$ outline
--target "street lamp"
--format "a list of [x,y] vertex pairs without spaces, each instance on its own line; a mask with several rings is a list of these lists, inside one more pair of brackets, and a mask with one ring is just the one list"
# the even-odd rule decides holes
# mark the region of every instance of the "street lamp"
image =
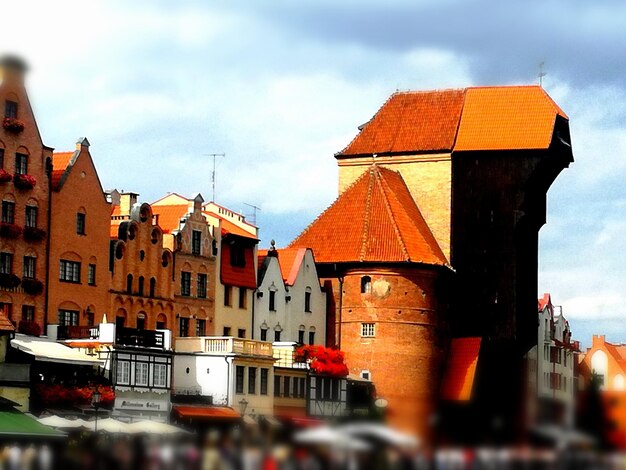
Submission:
[[248,401],[243,398],[239,402],[240,411],[242,416],[244,415],[248,404]]
[[92,405],[94,408],[96,413],[95,422],[95,433],[97,434],[98,413],[98,409],[100,404],[101,398],[101,394],[98,390],[97,386],[96,386],[93,393],[92,394]]

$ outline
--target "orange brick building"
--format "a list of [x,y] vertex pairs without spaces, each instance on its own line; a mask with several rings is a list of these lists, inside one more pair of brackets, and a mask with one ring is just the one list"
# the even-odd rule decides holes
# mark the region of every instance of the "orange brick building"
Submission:
[[48,307],[49,311],[48,322],[65,327],[92,326],[102,322],[103,317],[109,310],[109,238],[111,205],[107,202],[91,155],[87,139],[79,139],[74,152],[62,152],[53,154],[52,189],[52,209],[50,231],[50,258],[48,279],[49,287]]
[[215,292],[217,243],[212,232],[217,228],[210,225],[203,213],[203,197],[199,194],[191,200],[173,193],[151,204],[156,222],[163,229],[163,246],[173,252],[175,271],[174,277],[177,324],[172,328],[174,335],[179,337],[213,335],[214,331]]
[[[368,368],[380,396],[389,399],[389,414],[427,439],[432,435],[428,423],[437,423],[439,434],[464,443],[494,439],[508,442],[522,437],[524,409],[524,356],[538,342],[536,317],[538,233],[546,218],[546,193],[556,176],[573,161],[567,116],[539,86],[513,86],[418,92],[393,93],[348,146],[335,155],[339,168],[339,199],[290,245],[313,248],[320,275],[333,282],[337,342],[346,353],[349,368]],[[445,264],[454,269],[454,282],[441,284]],[[471,369],[460,379],[440,373],[445,363],[449,374]],[[454,403],[438,404],[432,397],[440,394]],[[416,230],[431,236],[406,235]]]
[[4,58],[0,63],[0,103],[3,112],[0,130],[0,196],[2,200],[2,218],[0,224],[0,307],[16,325],[22,320],[36,323],[42,326],[46,324],[46,305],[47,239],[50,196],[49,185],[49,174],[52,149],[43,144],[24,85],[25,64],[16,58]]
[[176,317],[173,276],[174,275],[173,251],[163,247],[163,230],[155,223],[151,206],[147,203],[139,204],[137,200],[137,194],[131,193],[121,194],[120,205],[114,205],[111,219],[110,282],[109,313],[113,316],[118,327],[126,327],[153,330],[158,329],[169,329],[175,331]]

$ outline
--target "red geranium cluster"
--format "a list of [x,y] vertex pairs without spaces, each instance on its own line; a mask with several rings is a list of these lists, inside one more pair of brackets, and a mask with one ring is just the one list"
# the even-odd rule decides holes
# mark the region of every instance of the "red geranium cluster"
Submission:
[[15,118],[5,117],[3,120],[3,128],[8,131],[14,133],[19,133],[23,131],[25,126],[24,122],[20,120]]
[[16,224],[4,222],[0,222],[0,237],[11,238],[15,238],[19,237],[22,233],[22,228]]
[[43,240],[46,236],[46,231],[38,227],[34,227],[26,226],[23,230],[23,234],[25,239],[29,241],[38,241]]
[[[42,405],[47,407],[81,405],[87,405],[91,403],[92,395],[94,391],[94,385],[89,385],[81,387],[77,386],[69,386],[58,384],[51,385],[39,384],[35,388]],[[111,386],[101,385],[96,386],[101,394],[100,406],[111,406],[115,399],[115,392]]]
[[5,183],[10,181],[13,179],[13,175],[3,169],[0,169],[0,183]]
[[311,369],[315,374],[326,375],[334,377],[343,377],[347,376],[349,372],[345,362],[344,353],[337,349],[333,348],[329,348],[319,345],[304,345],[297,349],[295,353],[295,362],[308,362]]
[[36,179],[34,176],[25,174],[18,174],[17,173],[13,176],[14,182],[16,188],[24,190],[31,189],[36,185]]

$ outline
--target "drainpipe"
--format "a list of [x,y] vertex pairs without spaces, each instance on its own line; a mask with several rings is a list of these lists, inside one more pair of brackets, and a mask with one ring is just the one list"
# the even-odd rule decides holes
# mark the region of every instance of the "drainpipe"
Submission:
[[224,359],[227,365],[227,378],[226,399],[226,406],[228,406],[230,401],[230,388],[232,383],[231,376],[231,367],[232,361],[229,362],[228,358],[229,359],[233,359],[230,357],[225,355]]
[[52,161],[51,157],[47,157],[45,164],[45,169],[48,179],[47,183],[48,189],[47,228],[48,226],[48,232],[46,240],[45,278],[46,280],[45,284],[44,305],[44,315],[43,328],[47,336],[49,299],[49,284],[50,274],[49,270],[50,264],[51,217],[52,203],[52,189],[51,174],[53,169],[52,166]]
[[342,311],[343,289],[344,279],[343,275],[338,277],[339,283],[339,311],[338,320],[337,343],[338,349],[341,349],[342,317]]
[[251,335],[251,339],[255,339],[254,334],[255,336],[255,330],[254,326],[255,322],[255,311],[256,295],[255,295],[258,289],[259,288],[255,288],[252,292],[252,310],[251,314],[252,314]]

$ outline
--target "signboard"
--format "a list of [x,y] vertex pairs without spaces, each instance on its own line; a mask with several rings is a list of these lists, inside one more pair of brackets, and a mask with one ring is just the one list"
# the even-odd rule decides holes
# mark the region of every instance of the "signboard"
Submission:
[[143,393],[144,394],[131,393],[127,394],[123,393],[118,393],[115,400],[114,408],[118,410],[154,412],[170,412],[170,405],[169,394],[165,394]]

